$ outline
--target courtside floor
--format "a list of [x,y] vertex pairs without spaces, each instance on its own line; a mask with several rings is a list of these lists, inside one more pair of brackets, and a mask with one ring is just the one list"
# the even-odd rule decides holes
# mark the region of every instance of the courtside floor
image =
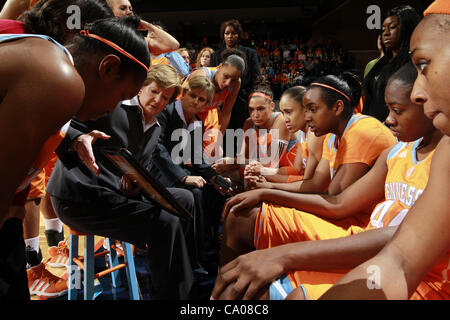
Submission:
[[[122,282],[122,286],[117,289],[112,290],[110,275],[106,275],[100,278],[99,284],[102,291],[96,298],[96,300],[129,300],[129,296],[126,281],[126,277],[124,269],[120,270]],[[151,278],[148,266],[147,257],[142,252],[135,255],[135,260],[136,272],[142,300],[151,300],[150,287],[151,289]],[[210,293],[216,277],[212,275],[202,279],[199,286],[200,288],[198,299],[203,300],[209,299]],[[40,224],[40,246],[44,262],[49,257],[48,252],[48,247],[45,235],[45,227],[41,213]],[[105,257],[97,257],[95,265],[95,272],[99,272],[105,268]],[[48,270],[55,275],[60,276],[67,272],[67,268],[54,268],[47,266]],[[84,244],[84,237],[80,237],[79,250],[79,254],[83,256]],[[69,239],[69,233],[68,228],[64,225],[64,231],[65,239]],[[83,298],[83,291],[81,288],[78,293],[78,297],[81,301]],[[58,298],[50,299],[48,300],[67,300],[67,295]],[[103,238],[96,236],[95,239],[95,244]],[[39,300],[38,296],[31,296],[31,300]],[[103,250],[102,246],[99,250]],[[45,303],[45,301],[40,302]]]

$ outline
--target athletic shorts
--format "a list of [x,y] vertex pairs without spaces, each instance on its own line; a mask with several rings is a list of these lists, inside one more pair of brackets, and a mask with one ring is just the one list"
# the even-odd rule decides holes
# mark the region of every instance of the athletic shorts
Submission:
[[[254,238],[254,244],[256,249],[263,249],[300,241],[319,240],[333,239],[363,232],[369,223],[370,216],[362,213],[345,219],[325,219],[309,213],[290,208],[283,207],[267,203],[263,203],[256,220]],[[307,299],[317,299],[336,282],[349,270],[332,271],[328,272],[292,271],[287,273],[275,281],[270,286],[270,293],[271,299],[283,299],[293,290],[298,287],[302,289],[304,294]]]

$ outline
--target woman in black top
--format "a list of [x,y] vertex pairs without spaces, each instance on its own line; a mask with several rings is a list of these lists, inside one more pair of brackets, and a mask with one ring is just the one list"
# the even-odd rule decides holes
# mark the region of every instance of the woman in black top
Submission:
[[222,61],[222,54],[225,49],[236,49],[240,51],[244,54],[246,62],[246,71],[241,77],[242,82],[239,93],[232,111],[231,117],[228,128],[233,129],[237,129],[242,128],[244,122],[248,117],[248,96],[256,80],[260,73],[259,60],[255,49],[244,46],[239,43],[243,35],[243,31],[241,25],[237,19],[232,19],[222,23],[220,27],[220,36],[223,42],[224,47],[213,52],[210,59],[210,67],[218,66]]
[[385,104],[384,93],[388,78],[402,66],[410,60],[409,53],[409,43],[412,32],[420,20],[420,16],[414,8],[406,5],[396,7],[388,11],[383,22],[381,31],[382,45],[384,55],[374,66],[364,79],[363,87],[364,91],[364,104],[362,113],[372,116],[383,122],[386,118],[388,114],[388,109]]

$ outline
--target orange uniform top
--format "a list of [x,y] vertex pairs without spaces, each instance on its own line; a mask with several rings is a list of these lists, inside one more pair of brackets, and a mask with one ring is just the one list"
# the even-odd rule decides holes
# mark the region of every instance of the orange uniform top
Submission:
[[64,138],[71,122],[69,121],[57,132],[48,138],[42,147],[39,153],[32,166],[29,170],[26,177],[22,181],[22,182],[16,191],[18,193],[26,188],[31,182],[42,170],[47,164],[54,156],[54,152],[60,143]]
[[382,151],[393,145],[397,142],[390,130],[378,120],[372,117],[359,114],[354,114],[349,120],[342,136],[340,140],[335,137],[329,137],[324,141],[323,157],[330,159],[331,178],[333,178],[335,173],[342,164],[361,162],[371,167]]
[[422,193],[428,182],[431,161],[434,151],[429,154],[425,159],[419,162],[416,158],[416,150],[422,139],[408,143],[402,142],[398,143],[388,154],[387,161],[388,172],[386,177],[385,186],[385,200],[377,205],[372,213],[371,217],[370,228],[378,228],[399,225],[409,210]]
[[[416,151],[422,139],[408,143],[401,142],[395,145],[388,154],[386,162],[388,170],[385,181],[385,200],[377,205],[373,211],[367,226],[357,225],[349,226],[347,222],[341,223],[347,219],[338,221],[334,220],[330,222],[315,215],[290,208],[281,207],[273,204],[264,203],[255,225],[254,242],[258,249],[268,248],[287,243],[311,240],[320,240],[344,237],[372,229],[399,225],[415,202],[419,198],[427,184],[433,152],[420,162],[416,157]],[[450,274],[450,252],[447,252],[422,280],[412,295],[411,299],[424,299],[429,300],[450,299],[450,285],[448,281]],[[287,272],[289,281],[294,288],[302,285],[308,299],[317,299],[344,275],[349,270],[310,271],[302,270]],[[331,138],[327,136],[326,141]]]
[[335,145],[336,135],[332,134],[333,133],[328,133],[325,137],[324,142],[323,140],[322,158],[323,158],[329,161],[330,171],[330,175],[332,178],[333,174],[333,171],[334,163],[337,151]]
[[171,65],[171,64],[167,57],[163,54],[160,55],[155,57],[156,56],[151,55],[150,57],[151,65],[160,64],[167,64]]
[[28,10],[29,10],[40,0],[30,0],[28,8]]
[[298,147],[300,148],[301,152],[302,166],[302,170],[301,174],[303,174],[305,169],[306,169],[307,161],[309,156],[308,145],[308,138],[307,140],[308,134],[304,132],[301,130],[300,129],[297,136],[298,142]]
[[[423,192],[426,186],[428,181],[431,163],[434,150],[422,161],[418,161],[416,157],[416,151],[422,139],[408,143],[400,142],[391,150],[387,158],[388,173],[386,177],[385,186],[385,200],[377,205],[372,213],[368,229],[372,229],[399,225],[403,220],[410,209]],[[448,281],[450,274],[450,252],[447,253],[424,278],[411,298],[414,299],[450,299],[450,285]]]
[[[55,150],[64,138],[70,124],[70,120],[58,131],[48,138],[41,148],[41,149],[38,155],[35,159],[31,167],[22,181],[16,190],[14,198],[12,202],[13,205],[24,205],[31,188],[31,183],[38,175],[52,158]],[[73,65],[73,58],[67,49],[53,39],[45,35],[27,34],[20,34],[4,34],[0,36],[0,42],[11,41],[22,38],[33,37],[42,38],[50,41],[57,45],[61,49],[63,50]],[[30,8],[36,3],[36,2],[30,4]]]
[[289,143],[287,149],[285,153],[280,157],[279,167],[294,167],[296,155],[299,150],[301,153],[301,170],[302,171],[295,173],[299,175],[303,175],[306,167],[306,163],[308,158],[309,153],[307,143],[307,134],[301,130],[299,130],[296,135],[296,142],[293,147],[289,148]]
[[[252,122],[251,128],[256,130],[256,148],[253,153],[249,150],[253,157],[253,158],[258,159],[269,157],[270,152],[269,150],[271,146],[272,140],[272,128],[275,121],[277,117],[281,115],[281,112],[273,112],[269,120],[268,129],[262,129],[257,126]],[[276,164],[278,165],[282,158],[282,156],[285,152],[285,148],[282,153],[277,149],[280,157]]]
[[290,148],[291,141],[289,141],[288,146],[285,152],[281,155],[279,163],[279,167],[294,167],[295,159],[299,147],[299,143],[296,138],[292,140],[295,141],[291,147]]

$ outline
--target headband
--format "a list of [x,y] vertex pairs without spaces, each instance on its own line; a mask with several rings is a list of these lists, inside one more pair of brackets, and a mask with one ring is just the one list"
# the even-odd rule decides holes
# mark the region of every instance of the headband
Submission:
[[335,88],[334,87],[319,83],[311,83],[311,87],[313,85],[324,87],[335,91],[339,93],[345,97],[349,102],[351,101],[349,97],[345,94],[339,90]]
[[265,94],[261,92],[253,92],[253,93],[249,95],[249,99],[254,96],[259,96],[263,97],[267,99],[271,102],[273,102],[273,100],[270,96]]
[[147,66],[137,59],[132,55],[113,42],[97,35],[89,33],[89,30],[81,30],[80,33],[81,35],[96,39],[111,47],[125,56],[142,66],[145,70],[147,72],[150,70]]
[[450,1],[446,0],[435,0],[424,12],[424,16],[428,15],[429,14],[450,14]]

